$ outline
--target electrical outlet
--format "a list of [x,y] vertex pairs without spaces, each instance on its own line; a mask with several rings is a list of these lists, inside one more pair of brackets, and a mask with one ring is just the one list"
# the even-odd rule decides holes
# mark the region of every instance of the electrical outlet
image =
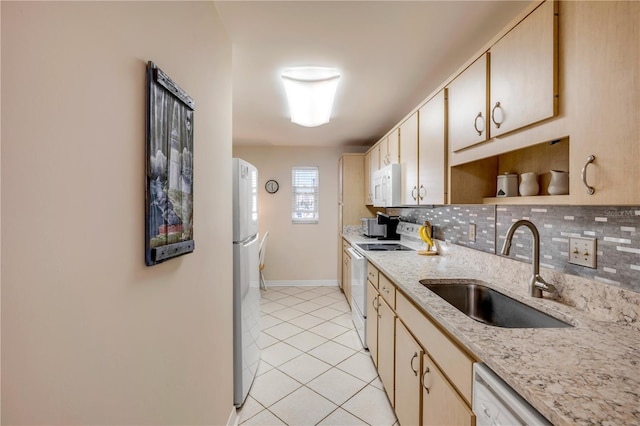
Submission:
[[468,237],[470,242],[475,242],[476,240],[476,224],[472,223],[470,223],[468,227]]
[[596,238],[569,237],[569,246],[568,259],[569,263],[575,264],[592,268],[596,268],[596,260],[597,256],[596,247]]

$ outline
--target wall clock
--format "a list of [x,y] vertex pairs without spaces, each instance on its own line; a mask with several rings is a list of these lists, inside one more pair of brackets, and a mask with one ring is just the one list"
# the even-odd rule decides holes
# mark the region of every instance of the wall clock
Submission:
[[273,194],[277,192],[279,188],[279,185],[277,181],[272,179],[271,179],[267,181],[265,185],[265,188],[268,193]]

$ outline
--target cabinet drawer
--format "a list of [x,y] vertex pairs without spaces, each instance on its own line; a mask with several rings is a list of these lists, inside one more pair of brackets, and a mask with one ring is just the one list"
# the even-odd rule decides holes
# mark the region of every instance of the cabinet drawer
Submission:
[[437,328],[435,324],[420,311],[402,294],[398,294],[396,310],[398,316],[412,332],[422,346],[430,356],[434,360],[451,383],[455,386],[467,403],[471,405],[472,385],[472,368],[473,360],[441,331]]
[[378,288],[379,281],[378,276],[379,278],[379,272],[375,266],[368,262],[367,265],[367,278],[370,283],[376,288]]
[[396,308],[396,290],[395,285],[390,282],[383,274],[379,274],[379,290],[381,295],[393,310]]
[[347,242],[348,241],[343,240],[343,251],[345,251],[352,246]]

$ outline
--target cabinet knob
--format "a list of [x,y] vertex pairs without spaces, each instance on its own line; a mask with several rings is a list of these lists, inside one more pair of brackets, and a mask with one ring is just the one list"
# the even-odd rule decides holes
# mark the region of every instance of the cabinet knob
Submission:
[[581,171],[581,175],[583,183],[586,187],[587,189],[587,193],[592,196],[595,192],[595,188],[589,185],[587,181],[586,173],[588,165],[592,163],[593,163],[596,157],[594,155],[590,155],[587,157],[587,161]]
[[479,112],[474,121],[474,127],[479,136],[481,136],[485,129],[485,121],[482,116],[482,112]]
[[[504,121],[504,117],[503,110],[501,106],[500,102],[496,102],[496,103],[492,110],[491,117],[492,120],[496,127],[496,128],[500,128],[501,125]],[[497,114],[497,119],[496,117]]]
[[425,366],[425,370],[422,376],[422,380],[421,380],[423,388],[424,388],[428,395],[430,392],[429,385],[428,387],[425,380],[427,376],[427,375],[430,371],[428,366]]
[[410,363],[410,367],[414,374],[415,377],[416,375],[417,377],[418,373],[417,369],[414,369],[413,364],[414,359],[417,359],[418,357],[418,353],[416,352],[414,352],[414,354],[412,358],[411,359]]

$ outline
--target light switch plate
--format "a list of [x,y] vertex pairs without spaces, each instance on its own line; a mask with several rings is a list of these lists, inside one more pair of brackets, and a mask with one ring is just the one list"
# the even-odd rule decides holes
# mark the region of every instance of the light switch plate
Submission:
[[575,264],[592,268],[596,268],[596,260],[597,256],[596,249],[596,238],[569,237],[569,246],[568,259],[569,263]]

